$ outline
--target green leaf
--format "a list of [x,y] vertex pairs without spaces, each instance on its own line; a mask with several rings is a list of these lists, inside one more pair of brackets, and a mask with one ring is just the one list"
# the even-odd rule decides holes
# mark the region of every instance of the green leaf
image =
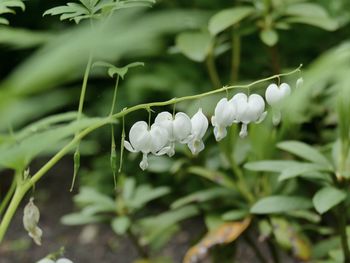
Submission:
[[100,61],[93,63],[93,67],[107,67],[108,69],[108,74],[112,79],[116,74],[118,75],[123,79],[127,72],[128,72],[129,68],[140,66],[144,66],[144,63],[142,62],[134,62],[127,65],[123,67],[117,67],[112,64]]
[[127,201],[131,200],[134,194],[134,193],[136,186],[136,182],[134,178],[130,177],[127,177],[123,183],[122,190],[122,196],[125,201]]
[[190,59],[197,62],[201,62],[205,60],[211,48],[212,41],[211,38],[210,34],[207,32],[186,32],[184,33],[180,33],[176,38],[176,46],[180,51],[182,53]]
[[[327,171],[324,166],[318,164],[310,163],[297,163],[283,170],[278,179],[280,181],[286,180],[297,177],[303,175],[307,177],[308,174],[311,174],[311,178],[313,175],[313,173],[321,171]],[[325,175],[325,179],[328,179],[327,175]]]
[[217,184],[233,190],[235,187],[235,182],[229,177],[225,174],[218,171],[209,170],[209,169],[197,166],[193,166],[189,168],[188,169],[188,173],[191,173],[205,178]]
[[106,216],[98,215],[90,215],[79,213],[72,213],[67,215],[66,215],[61,218],[61,223],[67,225],[81,225],[99,222],[103,221],[107,218]]
[[296,141],[285,141],[278,144],[277,147],[281,149],[289,152],[295,155],[304,159],[315,163],[320,164],[328,168],[332,167],[328,159],[317,150],[311,146],[302,142]]
[[174,209],[181,207],[190,203],[196,202],[201,203],[221,197],[221,198],[235,195],[236,194],[231,192],[233,191],[223,188],[214,187],[212,188],[196,192],[176,200],[175,202],[171,204],[171,208]]
[[108,196],[101,193],[90,187],[81,187],[80,192],[75,196],[74,197],[74,202],[75,202],[82,206],[85,205],[90,205],[92,204],[100,206],[105,208],[105,211],[115,211],[116,206],[114,200],[112,199]]
[[267,45],[271,47],[277,44],[279,38],[278,35],[277,31],[272,29],[265,29],[260,32],[260,37],[263,43]]
[[67,20],[65,19],[73,20],[77,23],[79,23],[81,19],[94,17],[93,16],[93,15],[87,7],[79,3],[72,3],[70,2],[65,5],[52,8],[44,12],[43,16],[49,15],[53,16],[56,15],[60,15],[60,20]]
[[296,196],[271,196],[264,198],[255,203],[251,208],[250,212],[254,214],[270,214],[288,212],[288,211],[297,210],[307,209],[311,207],[312,207],[312,201],[307,198]]
[[131,224],[131,222],[129,218],[125,216],[122,216],[118,217],[113,220],[112,219],[111,226],[112,228],[115,233],[120,235],[124,235],[127,231]]
[[265,160],[267,161],[263,161],[249,162],[244,165],[244,168],[253,171],[270,172],[274,172],[279,173],[286,169],[295,165],[297,165],[301,163],[296,161],[282,160]]
[[235,221],[240,220],[247,217],[249,213],[249,211],[245,210],[232,210],[227,212],[222,215],[222,220],[229,221]]
[[303,17],[299,16],[301,17],[294,17],[286,18],[284,21],[288,23],[298,23],[305,24],[321,28],[322,29],[329,31],[333,31],[337,29],[338,29],[339,25],[337,21],[334,20],[329,18],[323,18],[321,19],[317,17]]
[[255,10],[254,8],[250,7],[235,7],[237,8],[232,8],[223,10],[214,15],[211,19],[210,18],[208,29],[209,27],[209,32],[213,35],[215,35],[228,28],[229,27],[234,25],[238,23],[245,18],[251,15]]
[[129,206],[135,209],[141,208],[149,202],[151,201],[159,198],[170,193],[170,191],[171,191],[169,187],[162,187],[152,188],[151,186],[147,185],[142,185],[136,188],[134,196],[127,202],[127,206]]
[[33,31],[31,30],[21,29],[9,27],[0,27],[0,44],[16,48],[29,48],[44,44],[50,40],[54,35],[48,32]]
[[314,196],[312,201],[317,212],[321,213],[322,214],[328,211],[332,208],[337,205],[341,202],[346,199],[346,193],[343,191],[333,187],[325,187],[318,191]]

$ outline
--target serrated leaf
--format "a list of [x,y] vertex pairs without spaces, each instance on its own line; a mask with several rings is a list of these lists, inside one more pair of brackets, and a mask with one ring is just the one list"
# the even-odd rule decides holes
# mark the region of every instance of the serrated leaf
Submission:
[[[0,14],[4,14],[9,13],[15,14],[15,10],[12,8],[21,8],[23,12],[25,10],[25,6],[23,2],[20,0],[3,0],[1,1],[0,2]],[[9,21],[7,19],[3,18],[0,17],[0,24],[7,25],[9,24]]]
[[202,203],[216,198],[228,196],[232,196],[236,193],[232,193],[232,191],[225,188],[219,188],[216,187],[212,188],[196,192],[181,198],[172,203],[171,206],[172,210],[188,204],[191,203],[195,202]]
[[180,33],[176,38],[176,46],[180,51],[183,54],[190,59],[197,62],[201,62],[205,60],[211,48],[212,42],[210,34],[207,32],[183,32],[185,33]]
[[115,233],[120,235],[124,235],[127,231],[131,224],[131,222],[129,218],[125,216],[121,216],[112,220],[111,225],[112,228]]
[[253,171],[270,172],[274,172],[278,173],[293,166],[300,164],[300,162],[287,160],[268,160],[264,161],[259,161],[246,163],[243,168]]
[[312,207],[312,203],[310,199],[302,197],[296,196],[270,196],[259,200],[251,207],[250,212],[254,214],[269,214],[282,213],[295,210],[300,210],[307,209]]
[[108,74],[112,79],[116,73],[117,74],[123,79],[127,72],[128,72],[129,68],[140,66],[144,66],[144,63],[142,62],[134,62],[127,65],[123,67],[117,67],[112,64],[106,62],[100,61],[93,63],[93,67],[104,67],[108,68]]
[[333,187],[325,187],[318,191],[314,196],[312,201],[317,212],[321,213],[322,214],[328,211],[335,206],[342,202],[346,198],[347,194],[343,191]]
[[277,31],[272,29],[265,29],[260,32],[260,38],[264,44],[271,47],[277,44],[279,38],[278,35]]
[[295,155],[304,159],[324,166],[328,168],[332,167],[328,159],[317,150],[313,147],[305,143],[297,141],[285,141],[278,144],[277,143],[277,147],[281,149],[289,152]]
[[245,18],[251,15],[255,10],[254,8],[250,7],[237,7],[235,8],[225,9],[221,11],[216,14],[209,20],[209,24],[208,28],[210,33],[213,35],[215,35],[221,32],[229,27],[234,25],[238,23]]
[[235,222],[225,223],[221,225],[217,228],[211,231],[202,239],[194,246],[189,249],[186,253],[184,258],[183,263],[189,263],[200,260],[204,259],[207,254],[211,248],[217,245],[228,244],[234,241],[247,229],[250,224],[251,220],[250,218],[246,218],[246,219],[240,222]]

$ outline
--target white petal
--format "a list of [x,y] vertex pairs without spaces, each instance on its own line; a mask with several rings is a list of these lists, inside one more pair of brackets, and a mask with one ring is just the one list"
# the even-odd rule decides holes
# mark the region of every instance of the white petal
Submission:
[[274,106],[277,104],[278,104],[286,97],[290,95],[291,91],[290,86],[286,83],[282,83],[279,87],[275,84],[270,84],[268,87],[265,92],[265,96],[266,100],[269,105]]
[[57,260],[56,263],[74,263],[72,261],[66,258],[61,258]]
[[257,121],[254,122],[257,123],[257,124],[263,122],[265,119],[267,115],[267,111],[266,111],[262,113]]
[[195,155],[202,151],[204,148],[204,144],[202,140],[195,140],[197,139],[190,141],[188,144],[188,146],[191,151],[193,155]]
[[133,148],[129,142],[125,140],[124,142],[124,146],[128,151],[133,152],[138,152],[134,149]]
[[146,170],[148,167],[148,158],[147,154],[148,155],[147,153],[143,153],[142,160],[139,165],[142,170]]
[[137,121],[131,128],[129,134],[129,139],[130,143],[137,152],[141,151],[144,152],[150,152],[151,150],[152,145],[151,138],[150,134],[148,130],[148,125],[146,122],[142,121]]
[[247,124],[243,123],[242,124],[241,129],[239,135],[242,139],[243,138],[247,136],[248,135]]
[[35,263],[54,263],[56,262],[51,259],[47,258],[44,258],[40,260]]
[[225,137],[226,137],[227,133],[226,127],[219,126],[215,126],[217,127],[214,127],[214,134],[216,141],[220,141],[221,140]]
[[298,78],[298,79],[296,83],[296,88],[298,89],[302,87],[304,82],[303,78],[302,77]]
[[168,133],[170,139],[174,138],[173,137],[173,118],[171,113],[165,111],[160,113],[159,113],[155,119],[155,121],[154,123],[166,129]]
[[167,145],[169,141],[169,137],[168,133],[166,129],[154,123],[151,127],[150,134],[151,140],[151,152],[154,153],[158,152],[161,149],[166,145]]
[[281,119],[281,111],[279,110],[275,110],[277,111],[273,111],[272,122],[274,126],[276,126],[280,123]]
[[215,111],[215,122],[219,125],[225,126],[226,127],[232,124],[235,118],[235,110],[234,105],[225,98],[224,98],[220,100],[216,106]]
[[178,112],[175,116],[175,118],[173,122],[173,133],[174,137],[176,140],[181,142],[186,140],[190,135],[191,134],[192,126],[191,119],[186,114],[182,112]]
[[244,117],[248,109],[248,97],[243,93],[239,93],[235,95],[230,101],[232,103],[236,114],[234,122],[240,122],[244,120],[246,118]]
[[191,134],[198,139],[204,138],[203,137],[208,127],[208,121],[204,114],[203,113],[201,107],[196,114],[191,118],[192,128]]

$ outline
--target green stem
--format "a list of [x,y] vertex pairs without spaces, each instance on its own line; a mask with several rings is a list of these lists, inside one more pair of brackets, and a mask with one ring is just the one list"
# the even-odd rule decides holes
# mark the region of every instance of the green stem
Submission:
[[234,83],[238,80],[239,76],[240,59],[241,51],[241,46],[240,35],[236,32],[235,32],[237,29],[237,27],[235,27],[231,30],[233,30],[232,35],[232,59],[231,63],[232,65],[231,78],[231,82]]
[[12,180],[12,181],[11,185],[6,194],[4,198],[1,202],[0,207],[0,218],[8,204],[15,191],[16,187],[16,176],[14,176]]
[[350,251],[349,247],[347,234],[346,229],[346,220],[347,222],[346,215],[346,208],[344,202],[339,205],[338,212],[339,230],[341,239],[341,243],[344,256],[344,262],[350,262]]
[[92,64],[92,53],[90,53],[89,56],[87,65],[85,71],[82,84],[80,97],[79,102],[78,111],[77,120],[80,120],[82,115],[83,108],[85,97],[87,86],[88,79],[90,72]]
[[209,52],[209,53],[206,59],[206,65],[209,75],[211,81],[214,88],[215,89],[217,89],[222,86],[221,83],[218,73],[216,69],[215,60],[212,52]]
[[71,149],[79,143],[81,139],[95,130],[107,124],[113,123],[114,119],[122,118],[132,112],[142,109],[148,109],[155,106],[163,106],[170,105],[184,101],[197,99],[221,92],[225,92],[230,89],[249,88],[253,86],[278,77],[291,75],[299,71],[302,66],[301,64],[298,68],[290,72],[272,76],[267,78],[256,81],[246,85],[240,85],[224,87],[220,89],[213,90],[205,93],[179,98],[175,98],[164,102],[156,102],[144,104],[140,104],[121,111],[108,117],[103,119],[99,122],[85,129],[74,136],[74,138],[59,151],[27,181],[19,187],[17,186],[14,196],[13,196],[0,225],[0,243],[1,243],[7,230],[9,224],[21,200],[28,190],[62,158],[69,153]]
[[118,74],[117,77],[114,91],[112,103],[110,114],[110,117],[114,112],[116,101],[118,88],[119,82],[119,80],[120,78]]

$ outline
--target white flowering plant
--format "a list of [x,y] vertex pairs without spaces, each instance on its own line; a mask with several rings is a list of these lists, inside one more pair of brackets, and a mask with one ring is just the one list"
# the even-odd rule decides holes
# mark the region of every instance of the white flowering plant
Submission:
[[[304,262],[350,262],[347,226],[349,215],[346,211],[348,207],[350,127],[349,114],[348,68],[349,47],[345,45],[334,51],[305,72],[301,72],[301,65],[286,71],[281,70],[276,49],[282,32],[299,23],[312,25],[326,30],[335,30],[339,25],[321,6],[311,1],[254,1],[214,13],[179,11],[147,13],[142,8],[153,6],[152,0],[80,0],[49,9],[43,13],[45,19],[58,15],[61,20],[74,21],[76,25],[57,36],[38,34],[34,40],[25,42],[23,46],[44,45],[2,82],[1,113],[3,123],[15,123],[15,128],[0,135],[0,166],[13,174],[12,183],[0,203],[0,244],[4,237],[22,201],[27,203],[23,212],[23,228],[37,245],[45,245],[45,234],[43,224],[40,220],[40,207],[33,197],[27,195],[54,166],[67,155],[73,155],[73,173],[70,191],[74,191],[76,182],[87,156],[88,136],[97,130],[104,134],[99,138],[103,149],[106,126],[110,132],[110,150],[106,158],[110,163],[96,169],[98,180],[107,174],[107,187],[101,191],[91,178],[87,186],[82,183],[74,200],[80,211],[63,216],[62,223],[69,225],[79,225],[108,222],[116,235],[129,237],[142,259],[154,262],[157,250],[169,241],[181,228],[181,223],[187,219],[201,217],[205,220],[206,234],[184,253],[183,263],[199,262],[210,255],[215,262],[232,262],[231,247],[244,240],[259,262],[282,262],[288,256]],[[168,52],[206,65],[208,79],[203,80],[202,71],[197,80],[188,77],[192,64],[183,70],[180,62],[177,73],[165,71],[162,63],[154,82],[148,71],[151,63],[134,62],[121,66],[127,56],[147,58],[153,55],[158,38],[166,34],[175,36],[175,45]],[[239,80],[241,43],[253,23],[255,32],[270,53],[271,76],[250,82]],[[77,78],[78,72],[83,74],[77,111],[60,113],[40,118],[50,111],[59,112],[60,107],[71,103],[67,91],[48,91],[52,87],[64,85]],[[322,133],[316,130],[308,131],[302,126],[316,116],[321,119],[320,124],[334,126],[319,140],[314,138]],[[156,102],[141,103],[150,95],[147,84],[158,91],[165,85],[171,86],[171,96],[157,96]],[[229,50],[232,54],[230,73],[224,70],[218,74],[215,61]],[[0,14],[14,12],[15,8],[25,9],[22,1],[8,0],[0,4]],[[115,88],[99,101],[99,93],[90,89],[90,85],[99,88],[112,82]],[[42,258],[39,262],[73,262],[61,254]],[[31,170],[33,161],[44,156],[51,156],[42,166]],[[15,111],[16,107],[26,103],[33,105],[32,112]],[[100,101],[98,117],[87,117],[91,112],[96,116],[93,104]],[[142,90],[135,89],[140,72],[146,72],[141,81]],[[162,211],[154,213],[150,208],[149,202],[162,207]],[[331,71],[325,61],[330,61],[339,68],[339,72]],[[231,75],[225,81],[231,84],[222,86],[223,75]],[[170,80],[164,84],[161,80],[164,72]],[[8,17],[0,19],[0,24],[8,24]],[[329,94],[330,100],[325,100],[320,94]],[[48,94],[34,98],[43,90]],[[325,106],[317,107],[316,98]],[[107,103],[112,105],[105,115]],[[88,98],[88,91],[97,96]],[[35,121],[28,123],[29,114]],[[184,82],[177,75],[184,74]],[[40,198],[32,191],[36,201]],[[301,130],[312,138],[303,136]]]

